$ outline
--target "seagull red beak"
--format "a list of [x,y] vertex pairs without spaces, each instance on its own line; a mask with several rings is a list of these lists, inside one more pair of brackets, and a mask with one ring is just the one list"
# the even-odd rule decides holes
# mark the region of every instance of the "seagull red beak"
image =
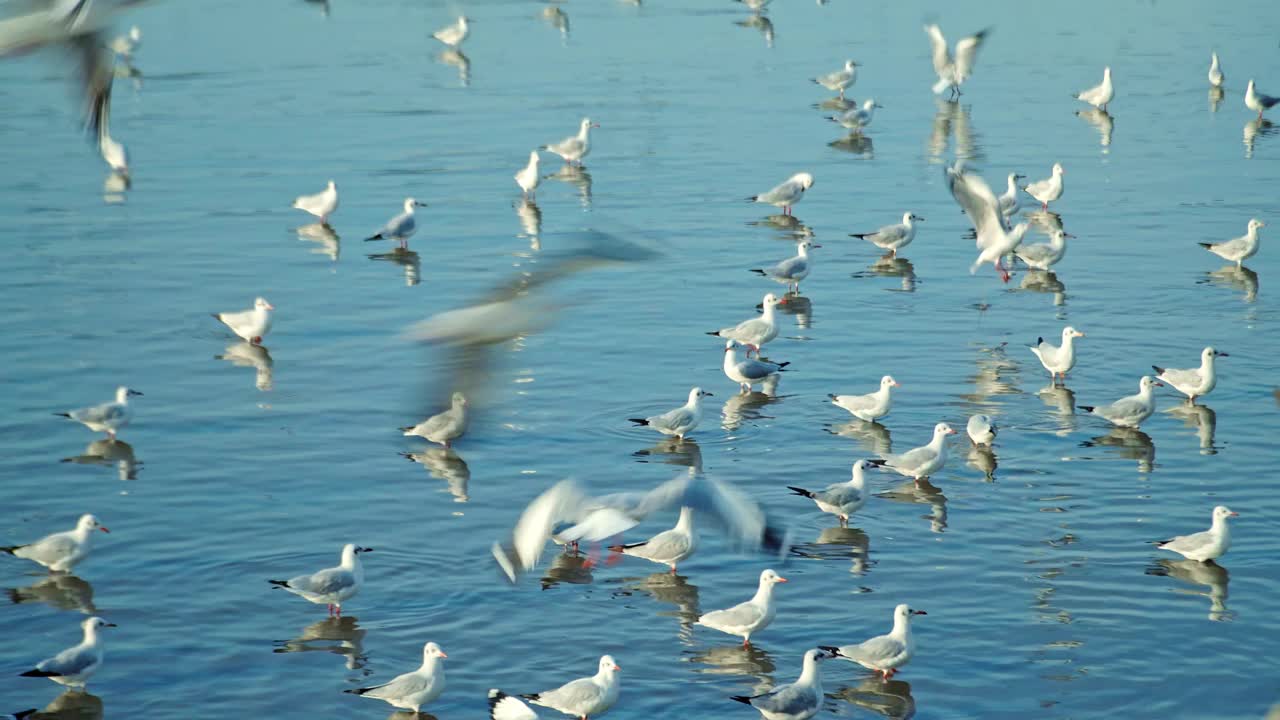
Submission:
[[439,657],[443,658],[447,658],[449,656],[442,649],[439,653]]
[[105,533],[109,533],[110,532],[108,528],[104,526],[99,526],[100,530]]
[[776,582],[781,583],[785,583],[789,582],[788,579],[782,577],[778,577],[776,581]]
[[612,670],[615,671],[619,671],[622,669],[617,665],[616,664],[612,666]]
[[1237,512],[1231,512],[1229,516],[1232,517],[1239,517],[1239,513]]

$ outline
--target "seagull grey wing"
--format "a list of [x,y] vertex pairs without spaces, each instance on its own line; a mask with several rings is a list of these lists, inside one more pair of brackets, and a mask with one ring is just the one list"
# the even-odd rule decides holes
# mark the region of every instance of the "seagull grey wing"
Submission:
[[971,73],[976,59],[977,53],[981,46],[988,30],[983,30],[972,36],[964,38],[957,43],[955,54],[955,73],[958,81],[963,82]]
[[565,480],[557,483],[534,499],[521,514],[514,527],[506,548],[495,542],[493,549],[494,555],[512,582],[520,573],[535,567],[545,545],[557,523],[563,520],[577,520],[588,498],[572,480]]
[[838,396],[838,399],[843,407],[850,410],[855,410],[862,411],[869,410],[874,407],[876,400],[873,396],[867,395],[859,395],[855,396]]
[[811,712],[817,709],[822,699],[817,694],[791,684],[770,693],[753,699],[751,704],[758,708],[780,716],[793,717],[804,717]]
[[875,663],[891,659],[902,653],[905,648],[902,643],[888,636],[880,636],[868,640],[858,645],[842,647],[840,650],[842,654],[856,660],[861,660]]
[[1132,417],[1142,414],[1145,410],[1146,406],[1139,400],[1135,397],[1130,396],[1117,401],[1109,406],[1102,408],[1098,408],[1099,413],[1108,418],[1120,418],[1120,419]]
[[319,595],[326,595],[336,593],[351,587],[355,584],[355,577],[351,572],[342,568],[329,568],[310,575],[292,579],[288,581],[290,586],[300,590]]
[[931,47],[931,54],[932,64],[935,71],[940,77],[944,75],[951,63],[945,38],[936,26],[931,26],[928,31]]
[[554,690],[540,693],[538,699],[540,703],[555,707],[576,708],[592,703],[599,697],[601,690],[590,678],[578,678]]
[[49,564],[74,553],[77,543],[66,533],[59,533],[42,539],[22,548],[24,556],[30,559]]
[[750,602],[744,602],[730,608],[710,612],[703,615],[698,621],[706,625],[716,625],[724,627],[742,627],[758,622],[763,614],[763,609]]
[[783,278],[790,277],[802,272],[807,268],[808,262],[806,258],[796,256],[782,261],[773,267],[770,274]]
[[363,695],[376,698],[395,698],[417,693],[425,689],[435,679],[413,672],[403,674],[384,684],[367,688]]
[[778,548],[784,544],[781,530],[769,524],[769,519],[756,501],[742,491],[728,483],[703,476],[682,475],[655,488],[636,509],[636,514],[642,517],[664,509],[673,509],[686,506],[695,509],[699,522],[719,528],[737,548],[746,551]]
[[1182,385],[1199,386],[1203,379],[1198,368],[1196,369],[1165,369],[1159,376],[1174,386]]
[[1216,252],[1221,254],[1223,253],[1231,255],[1244,253],[1247,241],[1247,237],[1241,237],[1219,243],[1212,245],[1211,249]]
[[65,676],[70,676],[80,674],[100,661],[99,654],[87,648],[76,646],[62,651],[54,656],[39,663],[36,667],[42,671]]
[[986,183],[978,175],[947,170],[948,186],[957,202],[965,212],[974,229],[980,246],[986,246],[991,240],[1004,234],[1003,220],[999,210],[999,201]]
[[761,380],[773,374],[779,370],[779,366],[773,363],[758,361],[751,359],[743,359],[737,366],[738,371],[745,377],[751,380]]
[[691,422],[693,415],[692,411],[685,407],[681,407],[647,419],[651,426],[667,429],[672,429],[687,425]]
[[840,483],[816,494],[816,499],[831,505],[840,506],[848,505],[858,502],[862,499],[862,493],[856,488],[846,484]]
[[1160,545],[1164,549],[1176,550],[1177,552],[1184,553],[1193,552],[1208,545],[1214,541],[1213,535],[1209,532],[1201,532],[1183,536],[1178,536]]
[[105,403],[100,405],[75,411],[69,413],[72,418],[79,422],[87,422],[96,424],[113,422],[122,419],[125,415],[125,408],[115,403]]

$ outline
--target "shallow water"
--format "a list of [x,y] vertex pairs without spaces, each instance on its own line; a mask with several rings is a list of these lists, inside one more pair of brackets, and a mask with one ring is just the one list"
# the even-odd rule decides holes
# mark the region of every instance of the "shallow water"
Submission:
[[[1276,93],[1275,6],[1257,1],[1212,15],[1193,4],[994,5],[935,17],[950,37],[995,25],[960,105],[932,100],[923,7],[777,1],[767,29],[732,3],[692,9],[660,2],[565,3],[566,36],[527,2],[474,2],[465,69],[428,40],[456,11],[445,4],[333,2],[328,18],[311,2],[158,3],[131,15],[144,31],[140,86],[117,80],[111,131],[129,146],[136,180],[121,202],[102,202],[102,162],[78,137],[63,64],[47,51],[0,64],[0,133],[7,139],[0,216],[11,242],[0,284],[1,432],[1,545],[27,541],[94,511],[111,528],[74,579],[49,580],[19,560],[0,561],[0,581],[20,603],[0,607],[0,711],[60,702],[88,717],[382,716],[390,709],[340,692],[411,669],[427,639],[447,649],[448,692],[429,709],[441,719],[482,717],[487,687],[532,692],[590,672],[605,651],[622,665],[622,697],[609,718],[754,716],[726,698],[794,679],[803,650],[886,632],[895,603],[920,606],[917,659],[888,685],[845,662],[825,666],[826,717],[1257,717],[1276,699],[1278,502],[1272,493],[1276,310],[1260,280],[1277,272],[1269,237],[1241,274],[1194,245],[1239,236],[1250,216],[1274,219],[1278,141],[1241,104],[1249,75]],[[530,497],[569,474],[603,489],[653,487],[691,463],[747,489],[796,528],[797,553],[781,566],[780,615],[749,652],[691,620],[748,597],[767,558],[733,556],[712,534],[675,579],[635,558],[587,573],[547,554],[544,582],[501,583],[487,551]],[[400,337],[411,322],[466,302],[568,245],[590,227],[660,250],[659,260],[576,275],[558,291],[566,309],[548,331],[505,346],[471,430],[451,455],[399,436],[438,391],[439,358]],[[975,253],[941,171],[958,152],[993,183],[1014,169],[1038,179],[1062,161],[1068,189],[1056,209],[1074,240],[1054,277],[965,272]],[[1003,428],[991,458],[958,440],[931,493],[873,473],[874,498],[844,531],[784,487],[843,481],[854,458],[923,444],[939,419],[958,426],[981,410]],[[771,395],[736,396],[709,330],[742,320],[774,285],[746,271],[787,257],[797,236],[825,245],[769,356],[793,363]],[[1204,408],[1187,412],[1169,390],[1141,432],[1116,432],[1071,410],[1130,394],[1150,364],[1191,367],[1205,343],[1231,353]],[[78,612],[97,612],[117,623],[90,697],[58,697],[55,685],[15,674],[77,638]],[[330,565],[346,541],[369,545],[366,586],[340,622],[264,581]],[[569,135],[585,113],[600,123],[586,172],[543,183],[535,212],[513,210],[513,174],[533,146]],[[846,55],[864,63],[851,96],[884,104],[866,138],[842,141],[808,76],[835,69]],[[1222,572],[1180,564],[1144,542],[1202,528],[1219,502],[1241,512]],[[122,382],[145,392],[122,448],[49,413],[103,400]],[[695,442],[673,449],[624,420],[677,405],[695,383],[716,393]],[[411,194],[424,200],[414,264],[368,258],[389,248],[361,242]],[[260,293],[279,308],[266,355],[236,343],[207,313],[245,307]],[[1070,324],[1088,333],[1066,390],[1054,388],[1025,345]],[[291,199],[334,177],[342,193],[335,238],[299,238]],[[904,385],[882,427],[861,425],[823,400],[828,392],[867,392],[888,372]],[[790,226],[741,200],[802,169],[818,178]],[[893,222],[907,209],[926,218],[902,262],[888,263],[849,234]],[[1074,116],[1072,93],[1096,83],[1109,62],[1118,83],[1111,131]],[[1222,53],[1228,89],[1213,113],[1204,76],[1211,47]],[[646,536],[674,520],[660,517],[636,530]]]

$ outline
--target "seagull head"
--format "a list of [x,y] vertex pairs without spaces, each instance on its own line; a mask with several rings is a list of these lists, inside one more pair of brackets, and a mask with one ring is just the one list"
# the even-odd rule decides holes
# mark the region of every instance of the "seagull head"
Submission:
[[1215,521],[1228,518],[1238,517],[1238,513],[1230,510],[1228,507],[1221,505],[1214,507],[1213,513],[1213,517]]
[[882,377],[880,385],[882,389],[892,387],[900,387],[900,385],[891,375],[886,375]]
[[761,573],[760,582],[762,586],[788,582],[788,580],[777,573],[772,569],[766,569]]
[[1266,223],[1256,218],[1252,218],[1249,222],[1249,230],[1255,230],[1266,226]]
[[264,297],[257,297],[255,300],[255,309],[259,311],[274,310],[274,306],[269,303]]
[[1073,338],[1086,337],[1085,333],[1081,332],[1070,326],[1068,326],[1063,329],[1063,337],[1064,341],[1069,338]]
[[1149,391],[1152,387],[1164,387],[1163,383],[1159,382],[1150,376],[1143,376],[1140,380],[1140,391],[1143,392]]
[[613,657],[609,655],[605,655],[600,658],[599,665],[599,672],[602,674],[611,674],[618,671],[621,669],[617,664]]
[[85,514],[80,517],[77,526],[77,530],[87,531],[91,531],[95,529],[100,530],[105,533],[110,533],[107,527],[103,526],[97,518],[92,514]]
[[1053,166],[1052,171],[1053,175],[1058,176],[1065,174],[1065,171],[1063,167],[1060,163],[1055,162]]
[[102,618],[98,617],[91,617],[82,621],[82,627],[87,631],[96,631],[97,629],[109,627],[117,627],[116,624],[108,622]]
[[426,642],[423,647],[423,654],[424,662],[432,658],[447,658],[448,656],[439,645],[434,642]]
[[116,395],[116,402],[121,403],[126,403],[129,396],[141,396],[144,394],[139,391],[134,390],[125,386],[121,386],[117,388]]
[[451,397],[451,404],[453,408],[465,407],[469,406],[469,401],[462,392],[454,392]]
[[581,130],[594,129],[600,128],[599,124],[594,122],[588,117],[584,117],[581,122]]
[[690,390],[689,397],[689,402],[696,402],[699,398],[704,397],[712,396],[711,392],[706,391],[699,387],[695,387]]
[[1211,346],[1204,348],[1202,352],[1202,360],[1207,360],[1210,358],[1220,356],[1229,356],[1229,354],[1224,352],[1220,352]]
[[935,436],[956,435],[958,433],[945,422],[940,422],[935,426],[935,430],[934,432]]
[[407,197],[404,201],[404,211],[407,213],[413,213],[415,207],[427,207],[427,203],[418,201],[412,197]]
[[801,172],[792,176],[791,180],[798,184],[804,190],[809,189],[814,183],[814,179],[813,175],[807,172]]

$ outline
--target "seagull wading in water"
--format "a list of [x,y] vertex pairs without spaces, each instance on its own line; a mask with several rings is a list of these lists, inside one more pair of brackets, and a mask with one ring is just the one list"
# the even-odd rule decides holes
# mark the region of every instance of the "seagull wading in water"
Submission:
[[1187,396],[1191,404],[1194,404],[1197,397],[1203,397],[1213,390],[1216,385],[1215,357],[1230,355],[1219,351],[1210,346],[1203,349],[1201,356],[1201,363],[1198,368],[1182,369],[1170,369],[1152,365],[1157,378]]
[[821,681],[820,663],[832,656],[820,649],[809,649],[804,655],[801,676],[793,683],[781,685],[764,694],[752,696],[730,696],[732,700],[750,705],[758,710],[766,720],[806,720],[816,715],[822,708],[824,697]]
[[899,604],[894,610],[894,624],[890,633],[872,638],[859,644],[842,646],[819,646],[836,657],[845,659],[882,674],[886,680],[892,677],[900,667],[908,663],[914,654],[915,645],[911,632],[910,623],[912,615],[927,615],[926,611],[914,609],[906,604]]
[[677,571],[677,564],[691,557],[697,546],[697,536],[694,524],[694,509],[687,506],[682,508],[676,526],[660,533],[645,541],[639,543],[615,545],[608,547],[611,551],[644,559],[669,566],[671,575],[675,575]]
[[349,543],[343,547],[340,564],[336,567],[329,568],[310,574],[297,576],[287,580],[267,580],[272,586],[285,589],[313,603],[327,605],[330,616],[341,616],[342,603],[357,594],[363,582],[364,574],[358,554],[372,551],[372,548],[365,548]]
[[1212,515],[1212,524],[1209,530],[1189,535],[1176,537],[1157,543],[1158,548],[1177,553],[1188,559],[1201,562],[1210,562],[1226,553],[1230,546],[1230,534],[1227,519],[1238,517],[1238,513],[1231,511],[1227,506],[1215,506]]
[[562,157],[567,165],[581,167],[583,158],[590,152],[590,140],[589,135],[591,129],[601,127],[589,118],[582,118],[578,134],[563,139],[559,142],[542,146],[538,149],[547,151]]
[[845,61],[843,69],[813,78],[810,81],[829,90],[838,92],[841,99],[845,97],[845,90],[853,85],[856,79],[856,69],[858,65],[854,60],[850,59]]
[[766,192],[746,198],[747,202],[770,204],[782,208],[785,215],[791,215],[791,207],[803,199],[805,193],[814,183],[814,177],[810,173],[801,172],[795,174],[782,183]]
[[954,57],[949,53],[946,40],[937,24],[931,24],[924,27],[925,32],[930,36],[932,63],[939,80],[932,87],[933,94],[940,94],[946,89],[952,97],[957,97],[961,94],[960,87],[971,75],[977,52],[990,29],[985,29],[962,39],[956,43]]
[[978,247],[983,248],[970,270],[972,275],[982,263],[991,262],[1004,282],[1008,282],[1010,275],[1001,263],[1002,258],[1014,250],[1021,242],[1030,225],[1023,222],[1006,231],[998,200],[990,188],[982,178],[975,174],[964,172],[959,166],[946,169],[947,183],[953,197],[964,211],[975,231]]
[[599,660],[597,673],[590,677],[576,679],[557,688],[539,693],[520,695],[534,704],[550,708],[559,712],[586,720],[604,713],[617,702],[619,691],[619,682],[616,674],[621,669],[611,655],[604,655]]
[[214,313],[211,316],[220,321],[239,337],[253,345],[260,345],[263,339],[270,329],[272,324],[271,313],[275,308],[263,296],[255,299],[254,307],[246,311]]
[[363,697],[383,700],[394,707],[420,713],[422,706],[432,702],[444,691],[446,683],[442,660],[449,656],[435,642],[427,642],[423,647],[423,659],[420,667],[413,671],[399,675],[389,682],[375,686],[344,690],[345,693],[357,695]]
[[455,23],[444,27],[436,31],[432,35],[433,38],[452,48],[456,49],[460,47],[462,43],[469,35],[469,25],[470,19],[464,16],[459,16]]
[[1024,186],[1023,190],[1042,203],[1042,210],[1048,210],[1048,204],[1057,200],[1062,196],[1064,187],[1063,178],[1065,171],[1060,163],[1055,163],[1052,169],[1051,177]]
[[760,576],[757,592],[750,600],[726,609],[709,612],[699,617],[696,623],[725,633],[743,637],[743,647],[749,646],[751,635],[764,629],[771,623],[777,613],[773,596],[774,586],[779,583],[787,583],[787,579],[779,575],[773,569],[765,569]]
[[323,225],[328,225],[328,218],[337,208],[339,203],[336,185],[333,180],[329,180],[326,188],[319,193],[308,195],[303,195],[296,198],[292,206],[293,208],[300,209],[318,218],[318,222]]
[[891,389],[901,385],[890,375],[884,375],[881,380],[879,389],[875,392],[863,395],[828,395],[832,404],[844,409],[860,419],[869,422],[874,422],[888,414],[891,407]]
[[1243,236],[1219,243],[1198,243],[1202,247],[1222,258],[1236,263],[1237,269],[1242,266],[1243,260],[1253,256],[1259,248],[1259,241],[1258,230],[1266,225],[1263,221],[1254,218],[1249,221],[1246,234]]
[[56,573],[69,572],[89,555],[91,539],[95,529],[107,533],[111,532],[92,514],[84,514],[79,519],[75,528],[71,530],[50,534],[35,542],[24,545],[0,547],[0,552],[5,552],[17,557],[33,561]]
[[779,330],[776,318],[776,306],[784,304],[786,299],[779,299],[774,293],[767,293],[762,300],[762,316],[745,320],[735,326],[707,332],[707,334],[735,341],[748,347],[748,358],[753,351],[758,356],[763,346],[777,337]]
[[128,401],[129,396],[141,396],[142,392],[123,386],[117,388],[115,401],[61,413],[55,413],[55,415],[71,419],[84,425],[94,432],[105,432],[111,440],[115,440],[118,431],[129,424],[132,418],[132,411]]
[[866,503],[868,496],[864,472],[868,468],[874,466],[871,462],[861,459],[853,463],[851,479],[846,482],[834,483],[819,491],[813,491],[793,486],[787,486],[796,495],[812,499],[821,511],[835,515],[839,519],[841,527],[847,527],[849,518]]
[[1149,376],[1143,376],[1140,380],[1139,394],[1125,397],[1109,405],[1103,406],[1092,406],[1080,405],[1079,408],[1104,419],[1119,427],[1136,428],[1155,412],[1155,400],[1153,396],[1153,388],[1164,384],[1155,381]]
[[1065,376],[1074,366],[1076,359],[1074,344],[1074,339],[1086,337],[1085,333],[1078,331],[1070,326],[1063,328],[1061,346],[1055,346],[1045,341],[1043,337],[1038,337],[1036,345],[1028,347],[1037,357],[1046,370],[1051,372],[1051,382],[1060,376],[1065,382]]
[[1114,91],[1111,74],[1111,67],[1104,67],[1104,74],[1102,82],[1096,86],[1078,93],[1074,97],[1095,107],[1106,113],[1109,102],[1114,98]]
[[43,677],[75,690],[84,690],[90,677],[101,667],[104,658],[102,645],[98,633],[99,629],[117,626],[98,617],[91,617],[82,621],[83,638],[80,644],[64,650],[53,656],[40,662],[32,669],[22,673],[22,677]]
[[958,433],[946,423],[940,421],[935,427],[931,441],[925,446],[918,447],[901,454],[884,454],[881,464],[905,477],[913,478],[918,484],[920,480],[926,479],[945,465],[947,458],[946,437]]
[[419,207],[427,207],[426,203],[420,202],[410,196],[403,201],[403,212],[390,219],[382,229],[373,235],[365,239],[365,241],[388,240],[394,240],[398,242],[401,249],[407,249],[407,239],[416,232],[415,209]]
[[1263,116],[1263,112],[1280,103],[1280,98],[1269,96],[1257,91],[1254,80],[1250,79],[1248,83],[1245,98],[1245,104],[1250,109],[1258,112],[1258,119],[1261,120]]
[[702,398],[713,394],[703,390],[699,387],[695,387],[690,390],[686,404],[664,413],[646,418],[629,418],[630,422],[643,426],[650,427],[665,435],[674,436],[682,440],[690,432],[696,428],[702,418]]
[[442,445],[446,448],[451,448],[451,442],[464,434],[469,424],[469,401],[462,392],[454,392],[451,397],[451,405],[449,409],[428,418],[415,426],[399,427],[404,436],[416,436]]

